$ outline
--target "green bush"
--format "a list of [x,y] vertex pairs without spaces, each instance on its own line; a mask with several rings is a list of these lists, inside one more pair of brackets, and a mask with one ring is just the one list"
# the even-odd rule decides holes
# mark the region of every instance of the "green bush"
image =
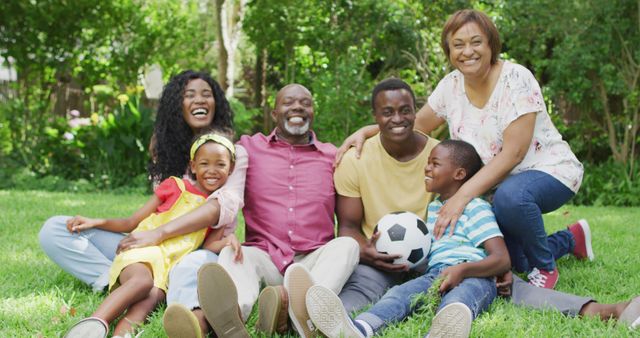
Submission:
[[[92,114],[90,118],[82,118],[75,116],[70,119],[59,117],[37,121],[30,124],[27,131],[17,128],[5,138],[5,133],[0,133],[0,145],[8,144],[13,149],[10,153],[0,152],[0,188],[32,189],[66,191],[85,191],[111,189],[133,185],[134,189],[146,190],[148,183],[146,176],[146,166],[149,160],[148,145],[153,129],[153,117],[151,109],[142,106],[137,95],[129,96],[123,94],[118,97],[119,102],[114,109],[101,105],[102,112]],[[0,124],[19,125],[26,108],[18,104],[4,104],[0,110]],[[142,174],[143,180],[139,179]]]
[[637,166],[631,176],[628,175],[627,169],[622,165],[611,160],[598,164],[584,163],[585,168],[585,172],[581,188],[571,202],[578,205],[591,205],[600,206],[604,205],[619,206],[636,206],[640,205],[640,172]]

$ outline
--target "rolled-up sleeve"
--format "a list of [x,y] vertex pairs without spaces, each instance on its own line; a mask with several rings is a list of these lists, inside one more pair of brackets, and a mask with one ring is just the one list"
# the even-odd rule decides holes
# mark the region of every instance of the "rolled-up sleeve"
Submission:
[[247,151],[241,146],[236,144],[236,160],[234,169],[224,186],[211,194],[208,199],[217,199],[220,206],[220,212],[218,224],[210,226],[215,229],[226,225],[225,235],[234,232],[237,225],[237,215],[239,211],[244,205],[244,193],[246,173],[249,161]]

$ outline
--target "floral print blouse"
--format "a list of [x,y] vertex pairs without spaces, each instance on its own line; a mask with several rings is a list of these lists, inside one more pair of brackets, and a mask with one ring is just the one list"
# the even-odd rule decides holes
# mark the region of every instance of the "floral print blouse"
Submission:
[[546,108],[540,87],[532,73],[523,66],[503,60],[504,63],[499,78],[491,96],[483,108],[477,108],[469,100],[465,92],[463,74],[456,70],[450,73],[441,80],[427,102],[437,115],[447,121],[451,138],[465,141],[473,145],[478,152],[485,165],[502,150],[504,130],[515,120],[524,114],[536,113],[536,120],[533,138],[525,158],[511,170],[511,176],[528,170],[537,170],[547,173],[561,182],[575,193],[579,190],[583,174],[583,167],[553,124]]

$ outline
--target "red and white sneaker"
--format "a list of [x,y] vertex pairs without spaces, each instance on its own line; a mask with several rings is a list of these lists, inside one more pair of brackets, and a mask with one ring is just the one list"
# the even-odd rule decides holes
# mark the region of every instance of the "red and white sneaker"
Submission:
[[575,241],[575,245],[572,254],[578,259],[582,260],[587,259],[590,261],[594,260],[594,255],[591,242],[591,233],[589,225],[587,221],[582,219],[576,223],[568,227],[568,229],[572,234]]
[[537,287],[545,288],[550,289],[554,289],[555,285],[556,285],[559,278],[559,274],[556,266],[553,271],[541,270],[534,268],[528,276],[529,284],[533,285]]

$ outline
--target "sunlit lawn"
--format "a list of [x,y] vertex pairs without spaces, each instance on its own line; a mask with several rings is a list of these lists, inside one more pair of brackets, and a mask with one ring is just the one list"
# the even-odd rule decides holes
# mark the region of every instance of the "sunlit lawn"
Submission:
[[[37,234],[42,223],[50,216],[60,214],[84,214],[89,216],[112,217],[126,216],[145,202],[146,196],[132,195],[52,193],[33,191],[0,191],[0,333],[0,337],[60,337],[68,327],[93,311],[105,295],[98,294],[57,267],[39,248]],[[640,293],[640,246],[637,241],[640,236],[640,208],[586,207],[569,206],[546,216],[548,231],[554,231],[578,218],[587,218],[592,226],[596,258],[594,262],[579,262],[571,258],[560,259],[559,264],[561,275],[557,289],[582,295],[590,295],[602,302],[616,302]],[[640,336],[640,332],[634,332],[612,322],[567,317],[555,312],[524,309],[499,300],[483,315],[473,323],[472,337],[613,337]],[[414,316],[404,322],[391,327],[384,332],[385,337],[423,337],[431,321],[425,316]],[[144,328],[143,337],[165,337],[161,322],[163,306],[152,315],[149,323]],[[251,327],[255,321],[255,313],[249,321]]]

